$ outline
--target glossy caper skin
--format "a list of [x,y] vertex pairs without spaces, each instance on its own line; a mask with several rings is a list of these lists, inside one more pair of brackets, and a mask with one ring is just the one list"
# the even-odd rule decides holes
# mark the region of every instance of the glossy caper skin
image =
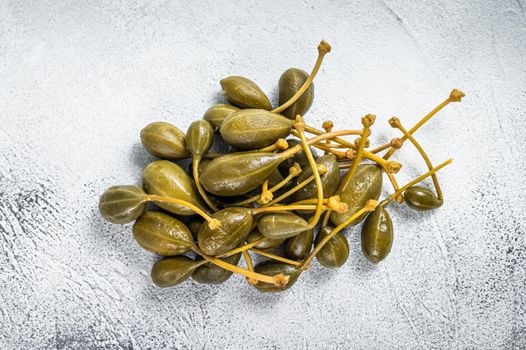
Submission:
[[291,259],[295,260],[299,260],[304,259],[311,250],[312,245],[314,238],[313,229],[309,229],[303,232],[302,232],[297,235],[286,240],[284,246],[284,250],[285,256]]
[[195,158],[201,158],[210,148],[212,144],[214,133],[212,126],[208,121],[204,120],[195,120],[189,127],[187,131],[186,138],[186,146],[191,155]]
[[232,207],[223,209],[218,212],[213,214],[212,218],[218,219],[221,223],[220,227],[211,230],[208,224],[203,224],[198,235],[198,243],[199,247],[205,254],[215,256],[225,253],[235,248],[244,241],[250,232],[253,221],[253,217],[249,209],[240,207]]
[[214,131],[218,131],[221,125],[226,118],[233,113],[239,110],[239,108],[231,105],[225,104],[216,104],[208,109],[204,114],[203,119],[211,123],[212,127],[213,127]]
[[189,154],[186,148],[185,134],[175,126],[169,123],[163,122],[152,122],[142,129],[140,135],[143,145],[148,152],[158,157],[166,159],[178,159],[187,157]]
[[[310,165],[307,156],[303,150],[294,155],[294,156],[286,159],[280,164],[279,169],[284,176],[287,176],[289,173],[289,169],[295,164],[293,163],[298,163],[302,168],[306,168]],[[302,143],[296,139],[288,139],[287,141],[290,148]],[[318,159],[318,154],[315,148],[314,149],[311,145],[310,149],[314,159]]]
[[135,223],[133,227],[133,235],[138,244],[144,249],[162,256],[174,256],[187,252],[194,243],[192,235],[188,228],[182,222],[175,218],[162,212],[154,211],[148,211],[141,216]]
[[[263,250],[271,249],[276,247],[280,245],[281,243],[285,241],[285,239],[269,239],[265,237],[266,240],[256,245],[255,248]],[[251,243],[260,239],[264,237],[259,231],[258,231],[256,227],[249,235],[247,238],[247,243]]]
[[[382,187],[382,168],[376,165],[367,164],[358,166],[357,171],[347,186],[344,187],[340,195],[341,201],[348,205],[348,211],[343,213],[332,212],[331,217],[332,223],[336,226],[340,225],[357,212],[365,205],[368,200],[372,199],[377,200],[380,195]],[[351,225],[355,225],[362,221],[366,215],[365,213],[351,222]]]
[[[145,169],[143,173],[143,182],[146,193],[159,196],[175,198],[189,202],[203,209],[203,205],[198,194],[194,182],[184,170],[178,165],[170,161],[162,160],[150,163]],[[182,215],[195,215],[194,211],[178,204],[155,202],[158,206],[172,213]]]
[[269,260],[259,263],[254,267],[254,271],[258,273],[270,276],[273,276],[278,274],[282,274],[289,277],[288,283],[283,287],[279,287],[272,284],[259,281],[253,286],[261,292],[281,292],[287,290],[295,284],[301,273],[301,270],[300,270],[294,266],[280,262]]
[[113,186],[105,190],[99,200],[99,211],[104,218],[110,222],[117,224],[125,224],[133,221],[143,214],[145,207],[144,197],[145,193],[140,187],[128,185],[121,185],[117,186]]
[[404,193],[404,199],[407,205],[413,209],[420,211],[424,211],[438,208],[443,205],[443,199],[439,199],[430,189],[420,186],[412,186],[407,189]]
[[382,206],[378,206],[375,210],[368,215],[362,227],[361,235],[362,251],[365,257],[373,263],[377,263],[383,260],[389,253],[391,249],[393,241],[393,225],[388,211]]
[[231,76],[221,80],[220,82],[225,98],[232,104],[241,108],[252,108],[270,110],[273,108],[270,101],[263,91],[252,81],[246,78],[238,76]]
[[[192,274],[192,279],[199,283],[206,284],[221,284],[228,280],[232,276],[233,272],[228,271],[211,263],[208,263],[197,268]],[[226,262],[233,265],[238,265],[241,257],[241,253],[238,253],[229,257],[221,259]]]
[[224,141],[228,144],[237,148],[246,150],[263,148],[276,142],[278,139],[287,137],[291,133],[292,122],[288,119],[279,114],[270,112],[262,109],[243,109],[232,114],[223,121],[220,129],[220,133]]
[[[288,101],[301,87],[308,78],[310,76],[304,71],[297,68],[290,68],[283,73],[279,81],[279,104],[281,105]],[[295,119],[298,114],[302,116],[305,115],[312,105],[314,97],[314,84],[311,84],[310,86],[297,101],[284,111],[281,113],[289,119]]]
[[194,241],[197,241],[198,234],[204,221],[199,219],[194,219],[187,223],[187,226],[191,233]]
[[309,229],[309,223],[301,217],[291,212],[271,212],[263,215],[258,219],[257,226],[259,232],[264,236],[271,239],[284,239],[295,236]]
[[154,284],[162,288],[171,287],[180,284],[190,277],[194,270],[200,266],[204,262],[197,262],[185,256],[176,256],[161,260],[154,264],[151,271],[151,277]]
[[[328,171],[320,175],[320,177],[322,184],[324,198],[328,198],[334,194],[337,189],[340,182],[340,170],[336,158],[333,154],[330,154],[319,157],[316,161],[317,164],[324,165]],[[317,187],[315,181],[313,181],[298,191],[293,196],[294,200],[298,201],[317,197]],[[312,168],[309,166],[303,169],[303,172],[299,175],[294,182],[297,185],[304,181],[312,175]]]
[[264,182],[277,167],[282,160],[282,158],[279,154],[267,152],[238,152],[224,155],[213,159],[205,169],[201,177],[200,181],[203,187],[209,192],[216,195],[225,196],[236,196],[244,194],[263,184]]
[[[337,268],[342,266],[348,260],[349,254],[349,245],[347,240],[342,234],[338,233],[327,242],[318,253],[316,256],[321,265],[327,268]],[[317,236],[315,241],[315,245],[319,244],[334,228],[327,226],[320,230]]]

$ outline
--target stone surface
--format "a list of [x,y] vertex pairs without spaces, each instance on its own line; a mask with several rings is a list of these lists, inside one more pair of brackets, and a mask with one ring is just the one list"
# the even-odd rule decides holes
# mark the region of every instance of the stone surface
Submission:
[[[317,1],[266,2],[221,1],[123,1],[23,2],[2,0],[0,4],[0,349],[68,348],[171,348],[294,349],[397,348],[522,349],[526,347],[526,237],[526,160],[526,27],[524,1],[379,1],[375,2]],[[139,130],[150,121],[169,121],[185,129],[213,103],[221,99],[219,80],[227,75],[244,75],[256,81],[276,102],[278,77],[290,66],[311,70],[321,37],[334,45],[316,80],[316,98],[306,120],[317,126],[330,117],[338,128],[359,128],[359,117],[368,112],[378,115],[373,140],[376,145],[397,134],[386,123],[395,114],[409,127],[457,87],[468,94],[463,103],[450,105],[417,134],[436,163],[453,156],[455,163],[440,174],[446,198],[443,208],[430,213],[416,213],[403,206],[391,208],[397,238],[388,259],[374,267],[361,256],[357,228],[347,230],[352,254],[347,264],[337,271],[322,270],[317,263],[289,292],[279,295],[260,295],[237,276],[220,286],[204,286],[189,282],[175,288],[161,290],[153,286],[148,275],[155,256],[141,250],[131,237],[131,228],[104,223],[97,211],[98,196],[109,185],[138,183],[142,168],[153,159],[141,148]],[[425,171],[424,164],[409,145],[395,157],[405,163],[400,178],[401,183]]]

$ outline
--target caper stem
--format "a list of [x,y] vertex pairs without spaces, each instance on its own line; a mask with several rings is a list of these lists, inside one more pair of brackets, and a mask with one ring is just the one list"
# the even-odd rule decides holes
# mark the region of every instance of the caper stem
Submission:
[[263,206],[263,207],[267,207],[275,204],[280,202],[289,197],[306,186],[311,182],[314,181],[314,175],[312,175],[306,179],[286,192],[281,195],[270,202],[264,205]]
[[[246,263],[248,271],[253,272],[254,272],[254,269],[252,260],[248,251],[243,251],[242,253]],[[257,284],[257,281],[253,279],[246,277],[247,283],[252,284],[252,285]]]
[[370,151],[372,154],[376,154],[391,147],[391,142],[389,142],[376,148]]
[[[451,92],[449,97],[437,106],[412,127],[409,131],[409,134],[413,134],[424,124],[435,115],[442,109],[450,103],[453,102],[460,102],[461,98],[465,96],[463,92],[459,91],[460,90],[453,89]],[[384,155],[383,159],[389,159],[392,155],[398,149],[391,147],[388,152]],[[407,138],[404,136],[401,140],[402,144]]]
[[[410,141],[418,151],[424,160],[429,170],[433,170],[433,166],[430,159],[425,151],[413,136],[403,126],[399,120],[397,120],[396,127],[403,133],[406,138],[410,140]],[[437,199],[442,200],[443,198],[443,194],[441,190],[439,182],[436,174],[432,174],[431,176],[437,195]]]
[[283,150],[288,148],[288,144],[286,140],[281,138],[276,141],[276,142],[269,146],[262,148],[257,151],[262,152],[271,152],[277,150]]
[[[322,127],[327,133],[332,131],[334,125],[332,121],[325,121],[322,125]],[[332,147],[331,146],[331,140],[329,139],[325,141],[325,146],[328,148]],[[328,151],[324,151],[324,154],[327,155],[330,153]],[[341,145],[335,144],[336,147],[340,146],[341,148]]]
[[[330,144],[324,143],[321,143],[313,145],[314,147],[321,146],[327,149],[342,149],[349,148],[345,146],[337,143],[328,143]],[[325,141],[329,141],[331,140],[327,140]],[[325,154],[327,154],[326,152]]]
[[285,110],[293,104],[305,93],[312,83],[314,79],[317,74],[325,55],[330,51],[330,45],[323,40],[318,47],[318,56],[315,64],[312,71],[307,79],[300,88],[290,99],[280,106],[272,110],[271,112],[280,113]]
[[191,247],[194,252],[213,264],[222,268],[228,271],[236,273],[241,274],[249,278],[254,280],[272,284],[276,285],[276,276],[270,276],[257,273],[246,270],[235,265],[230,264],[220,259],[213,257],[207,255],[203,252],[195,245]]
[[[291,181],[292,179],[300,174],[300,172],[297,173],[293,172],[294,173],[290,173],[284,179],[274,186],[267,190],[273,193],[274,193],[283,187]],[[244,206],[252,203],[257,201],[261,198],[261,194],[257,194],[245,200],[235,203],[227,205],[228,207],[235,206]]]
[[[289,204],[292,205],[297,205],[312,204],[316,204],[318,203],[318,199],[304,199],[306,200],[297,201]],[[323,204],[327,204],[329,200],[324,198],[322,201]]]
[[[315,205],[286,205],[282,206],[273,206],[254,208],[250,208],[251,212],[253,215],[266,212],[284,211],[303,210],[316,210],[317,206]],[[332,210],[331,208],[322,206],[322,210]]]
[[264,251],[258,249],[252,248],[251,251],[259,255],[267,257],[277,261],[283,262],[290,265],[296,266],[300,266],[301,263],[296,261],[292,260]]
[[374,210],[378,204],[378,202],[374,200],[369,200],[363,207],[350,217],[344,222],[335,228],[323,239],[319,243],[314,249],[301,263],[300,268],[304,270],[309,266],[312,260],[327,243],[330,240],[343,229],[347,226],[353,221],[364,213],[367,212],[374,211]]
[[[308,145],[310,146],[322,141],[329,139],[333,139],[338,136],[343,136],[353,134],[355,130],[342,130],[328,133],[323,133],[313,138],[308,139]],[[303,145],[299,144],[286,150],[279,154],[284,158],[288,158],[299,152],[303,149]],[[292,133],[293,135],[298,136],[297,130],[293,130]]]
[[192,170],[195,183],[199,193],[201,196],[205,201],[210,208],[215,212],[219,211],[218,207],[216,206],[208,196],[206,192],[202,186],[199,180],[199,173],[198,169],[200,160],[200,158],[196,157],[194,157],[192,161]]
[[323,184],[322,184],[317,164],[313,156],[303,131],[304,123],[302,118],[298,114],[296,129],[299,135],[304,152],[307,157],[310,166],[315,180],[317,193],[317,201],[315,214],[310,218],[309,228],[312,228],[316,226],[320,218],[322,213],[323,199],[324,195],[323,190]]
[[204,211],[195,205],[189,202],[182,200],[174,198],[155,195],[145,195],[145,200],[148,201],[158,202],[165,203],[171,203],[180,205],[192,210],[197,214],[204,218],[207,221],[210,228],[216,228],[222,226],[219,220],[215,219],[210,216]]
[[426,173],[411,181],[389,196],[379,204],[382,206],[384,206],[388,204],[394,199],[395,199],[407,189],[412,186],[437,172],[439,170],[448,165],[452,163],[452,159],[447,160]]
[[247,243],[242,246],[239,247],[220,255],[220,256],[217,257],[224,258],[229,257],[236,254],[250,249],[256,246],[261,243],[265,242],[267,238],[263,237],[259,239],[250,243]]
[[[413,144],[420,154],[426,163],[428,169],[433,171],[433,165],[426,152],[414,137],[407,130],[397,118],[395,125],[396,128],[401,131],[408,140]],[[438,181],[436,174],[432,174],[431,179],[433,180],[433,184],[437,193],[437,197],[440,201],[443,199],[442,190]]]
[[[369,118],[370,115],[368,115],[364,117],[363,116],[362,121],[364,126],[360,142],[355,156],[352,162],[352,164],[349,170],[340,183],[336,192],[337,195],[340,195],[345,187],[349,184],[356,172],[358,168],[358,166],[361,161],[368,135],[370,134],[369,130],[372,123],[365,122],[365,118]],[[374,118],[372,114],[370,119],[374,122]]]

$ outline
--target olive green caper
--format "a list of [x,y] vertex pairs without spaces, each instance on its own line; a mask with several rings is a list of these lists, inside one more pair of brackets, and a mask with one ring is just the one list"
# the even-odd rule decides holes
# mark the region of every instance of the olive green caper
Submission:
[[261,216],[258,221],[257,224],[258,231],[264,236],[271,239],[283,239],[295,236],[309,229],[309,223],[301,217],[295,214],[288,212],[273,212]]
[[195,120],[190,126],[187,131],[186,138],[186,146],[188,150],[194,158],[201,158],[210,148],[212,144],[214,132],[212,126],[208,121],[204,120]]
[[305,258],[311,249],[314,237],[312,228],[307,230],[293,237],[289,238],[285,241],[284,250],[285,255],[289,258],[295,260],[300,260]]
[[[175,198],[189,202],[201,208],[204,208],[196,189],[195,184],[185,171],[178,165],[169,161],[162,160],[150,163],[145,169],[143,173],[143,182],[146,193],[159,196]],[[175,214],[184,215],[195,215],[194,211],[181,205],[169,203],[155,203],[160,207]]]
[[140,137],[145,149],[150,153],[161,158],[172,159],[178,159],[187,157],[188,153],[186,149],[185,134],[174,125],[164,122],[155,122],[149,124],[141,130]]
[[[279,104],[281,105],[288,101],[293,96],[294,96],[308,78],[310,76],[304,71],[297,68],[290,68],[283,73],[279,81]],[[298,114],[304,116],[310,108],[312,104],[314,96],[314,84],[311,84],[310,86],[297,101],[284,111],[281,113],[289,119],[294,119]]]
[[422,211],[434,209],[439,208],[443,203],[443,199],[439,199],[432,191],[427,188],[420,186],[410,186],[404,193],[404,199],[408,206],[416,210]]
[[[309,162],[304,150],[302,150],[294,155],[294,156],[286,159],[279,165],[279,169],[284,176],[289,175],[289,169],[295,164],[293,163],[297,163],[303,168],[309,167]],[[302,143],[296,139],[288,139],[287,141],[290,148]],[[310,149],[313,156],[316,160],[318,158],[318,154],[315,148],[311,146]]]
[[141,216],[135,223],[133,227],[133,236],[140,246],[149,251],[164,256],[175,256],[187,252],[194,243],[192,235],[188,228],[180,221],[164,213],[156,211],[148,211]]
[[377,263],[383,260],[389,253],[391,249],[393,241],[393,225],[388,211],[382,206],[378,206],[375,211],[370,213],[364,223],[361,233],[362,250],[365,257],[373,263]]
[[235,112],[239,110],[239,108],[231,105],[225,104],[216,104],[208,109],[205,113],[203,119],[211,123],[212,126],[215,131],[218,131],[222,123],[226,117]]
[[233,113],[224,120],[220,128],[220,132],[223,139],[226,143],[241,149],[259,149],[271,145],[279,139],[287,137],[291,133],[292,122],[288,119],[279,114],[270,112],[262,109],[244,109]]
[[291,265],[285,263],[268,260],[263,262],[259,263],[254,267],[254,271],[258,273],[270,276],[281,274],[285,276],[289,276],[289,279],[286,285],[282,287],[277,286],[272,284],[259,281],[253,286],[261,292],[281,292],[287,290],[295,284],[301,273],[301,270]]
[[267,152],[238,152],[224,155],[213,159],[205,169],[200,180],[204,188],[209,192],[216,195],[225,196],[237,196],[248,192],[263,184],[264,182],[277,167],[282,160],[282,158],[279,154]]
[[212,215],[212,218],[218,219],[221,223],[220,227],[212,229],[207,225],[202,225],[198,237],[198,244],[200,248],[205,254],[214,256],[226,253],[236,247],[245,240],[249,233],[253,222],[253,217],[249,209],[240,207],[226,208]]
[[[262,250],[265,250],[274,248],[280,245],[285,239],[275,239],[277,240],[266,238],[265,236],[266,239],[255,246],[255,248]],[[256,227],[249,235],[247,238],[247,243],[251,243],[265,237],[258,231]]]
[[272,108],[270,101],[263,91],[252,81],[246,78],[238,76],[231,76],[221,80],[220,82],[226,99],[232,104],[242,108],[258,108],[267,110],[271,110]]
[[[328,171],[320,175],[323,190],[324,198],[328,198],[334,194],[338,187],[340,180],[340,170],[336,158],[333,154],[330,154],[319,157],[316,161],[317,164],[325,166]],[[317,188],[316,183],[313,181],[294,194],[294,200],[299,201],[318,197],[317,196]],[[304,181],[312,175],[312,168],[308,167],[295,179],[295,186]]]
[[[316,256],[321,265],[327,268],[336,268],[340,267],[347,261],[349,254],[349,245],[347,239],[341,234],[336,234],[323,246]],[[322,228],[318,234],[315,241],[316,245],[320,243],[334,228],[327,226]]]
[[202,220],[194,219],[187,224],[187,226],[191,233],[194,241],[196,241],[198,236],[198,234],[204,221]]
[[123,185],[118,186],[113,186],[104,191],[99,200],[99,211],[104,218],[110,222],[117,224],[123,224],[131,222],[139,217],[145,210],[144,192],[139,186]]
[[[211,263],[206,263],[195,270],[192,274],[192,279],[199,283],[206,284],[219,284],[223,283],[231,277],[233,273]],[[238,265],[241,257],[241,253],[238,253],[229,257],[221,259],[226,262],[233,265]]]
[[152,282],[159,287],[164,288],[174,286],[180,284],[190,277],[194,270],[204,263],[203,261],[195,261],[185,256],[177,256],[163,259],[154,264],[151,273]]
[[[345,187],[340,195],[341,201],[348,205],[348,211],[343,213],[332,212],[331,217],[332,223],[337,226],[341,224],[361,209],[365,205],[368,200],[372,199],[377,200],[381,192],[382,186],[382,170],[379,166],[367,164],[365,165],[360,165],[350,182]],[[355,225],[362,221],[365,218],[366,212],[352,222],[351,225]]]

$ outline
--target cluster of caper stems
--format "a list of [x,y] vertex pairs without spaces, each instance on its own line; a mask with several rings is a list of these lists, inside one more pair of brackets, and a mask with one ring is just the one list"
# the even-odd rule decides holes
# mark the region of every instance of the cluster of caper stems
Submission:
[[[314,92],[312,84],[326,54],[331,51],[330,45],[323,40],[318,47],[318,58],[310,74],[292,69],[285,72],[280,80],[280,106],[273,109],[265,95],[253,82],[241,77],[230,77],[221,81],[226,98],[232,105],[223,104],[212,107],[201,120],[192,123],[186,134],[168,123],[152,123],[142,130],[141,138],[146,149],[160,158],[172,160],[191,157],[191,180],[178,164],[165,160],[152,162],[143,172],[144,190],[137,186],[113,186],[104,192],[98,204],[102,215],[113,223],[127,223],[135,220],[134,237],[143,248],[168,258],[155,263],[151,277],[158,286],[165,287],[179,284],[190,276],[201,283],[222,283],[233,273],[244,275],[249,283],[262,291],[280,291],[289,288],[316,257],[325,267],[340,267],[348,257],[348,245],[339,233],[345,228],[366,219],[362,229],[362,249],[366,257],[374,263],[384,259],[391,249],[393,232],[391,220],[386,208],[392,202],[405,203],[417,210],[435,209],[443,204],[443,196],[436,172],[451,163],[451,159],[434,167],[425,151],[413,136],[417,130],[449,103],[460,101],[464,94],[454,88],[448,98],[407,131],[398,118],[392,117],[388,123],[402,135],[369,151],[371,128],[377,118],[370,113],[361,118],[362,127],[357,130],[334,130],[333,122],[325,121],[320,129],[307,124],[303,116],[310,107]],[[389,158],[408,141],[417,149],[429,171],[400,187],[396,177],[403,164]],[[218,131],[227,144],[242,151],[224,154],[210,152],[213,134]],[[382,174],[386,174],[393,188],[392,194],[379,202]],[[182,216],[198,215],[204,220],[204,224],[186,225],[172,215]],[[285,257],[268,251],[283,242],[292,253]],[[269,258],[265,263],[254,267],[250,252]],[[436,194],[417,184],[431,176]],[[168,213],[144,210],[147,202],[153,202]],[[271,178],[282,164],[289,173],[279,175],[277,180]],[[312,250],[313,231],[317,226],[321,228]],[[190,250],[200,259],[193,260],[183,254]],[[246,262],[246,268],[237,266],[241,254]],[[314,148],[323,151],[324,157],[315,157]],[[290,139],[284,139],[290,134],[297,138],[293,146]],[[355,141],[348,141],[347,136],[355,136]],[[308,214],[308,222],[299,216]],[[345,175],[340,179],[340,171],[346,171]]]

